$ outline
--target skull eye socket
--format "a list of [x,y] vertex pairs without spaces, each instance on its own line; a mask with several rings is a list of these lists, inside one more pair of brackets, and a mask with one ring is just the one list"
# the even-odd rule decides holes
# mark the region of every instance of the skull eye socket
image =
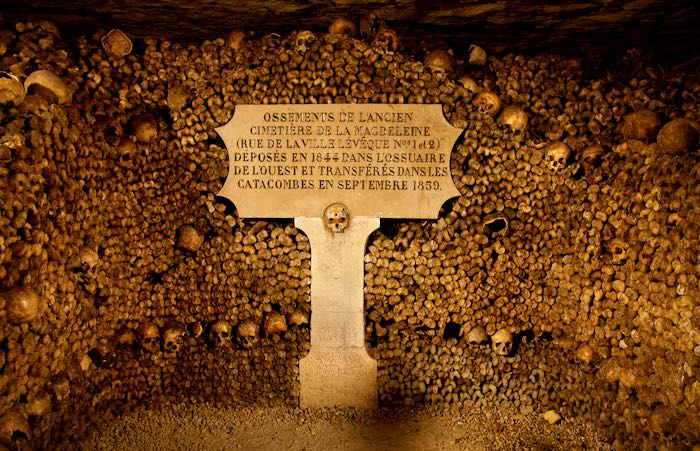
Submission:
[[221,332],[221,337],[224,338],[228,338],[229,335],[228,332],[224,331]]

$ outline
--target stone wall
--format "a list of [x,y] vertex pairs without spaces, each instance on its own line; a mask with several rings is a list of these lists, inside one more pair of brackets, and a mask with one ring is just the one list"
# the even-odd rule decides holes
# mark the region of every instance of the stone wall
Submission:
[[[141,404],[152,406],[171,401],[297,405],[299,360],[309,349],[310,245],[290,221],[242,221],[232,204],[216,196],[228,172],[227,152],[213,129],[231,119],[236,104],[356,102],[440,103],[449,122],[467,129],[452,153],[451,174],[462,196],[445,204],[437,221],[387,221],[370,237],[365,258],[366,337],[370,354],[378,360],[380,401],[385,405],[444,404],[512,406],[526,412],[556,409],[565,417],[584,416],[619,447],[660,446],[680,448],[698,443],[700,390],[697,373],[700,344],[698,328],[700,200],[697,132],[699,81],[696,73],[665,72],[631,57],[613,71],[593,71],[587,61],[550,54],[492,57],[482,66],[457,60],[447,74],[429,57],[429,65],[368,39],[322,34],[300,50],[296,33],[247,40],[240,34],[190,45],[146,38],[127,57],[109,56],[96,38],[62,39],[56,27],[42,21],[5,25],[0,68],[22,79],[43,68],[58,76],[73,93],[68,100],[55,88],[30,88],[27,96],[0,108],[2,212],[0,240],[0,409],[4,429],[30,432],[32,445],[46,449],[75,442],[89,426]],[[677,118],[687,142],[677,148],[657,134],[662,125]],[[520,108],[530,120],[525,130],[494,111],[509,106]],[[630,112],[646,109],[656,113],[630,119]],[[497,108],[486,91],[495,93],[501,105]],[[497,344],[515,346],[499,354]],[[10,446],[22,446],[22,432]]]

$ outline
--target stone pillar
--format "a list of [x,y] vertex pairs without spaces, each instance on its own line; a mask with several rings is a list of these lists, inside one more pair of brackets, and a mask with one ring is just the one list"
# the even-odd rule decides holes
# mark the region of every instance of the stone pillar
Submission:
[[323,407],[336,406],[372,409],[377,407],[377,364],[366,352],[364,338],[364,251],[369,234],[380,226],[380,218],[362,217],[353,217],[344,232],[335,233],[326,228],[323,218],[297,217],[294,226],[304,231],[310,240],[311,254],[311,346],[310,353],[300,361],[300,403],[302,407]]

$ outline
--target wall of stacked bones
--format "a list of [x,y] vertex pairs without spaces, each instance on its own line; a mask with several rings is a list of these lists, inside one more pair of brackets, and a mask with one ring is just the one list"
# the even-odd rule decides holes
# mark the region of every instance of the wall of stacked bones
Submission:
[[5,23],[0,34],[0,361],[0,443],[9,448],[44,448],[74,443],[93,425],[141,405],[153,407],[169,402],[298,405],[298,362],[309,350],[311,250],[307,238],[288,221],[240,220],[233,204],[216,196],[228,173],[227,151],[213,129],[231,119],[237,104],[312,103],[440,103],[449,122],[466,130],[453,149],[450,169],[461,196],[445,204],[437,221],[386,221],[368,240],[365,257],[366,338],[369,352],[378,362],[380,403],[398,407],[426,404],[514,408],[526,413],[555,409],[565,418],[584,417],[617,447],[691,447],[700,441],[699,304],[700,161],[697,153],[700,88],[698,73],[662,70],[631,53],[615,67],[597,67],[587,60],[555,55],[488,55],[476,46],[450,51],[428,47],[408,52],[401,48],[400,37],[370,21],[352,38],[353,27],[336,21],[333,34],[319,31],[255,37],[237,30],[224,38],[189,45],[146,39],[133,46],[121,32],[69,40],[48,22]]

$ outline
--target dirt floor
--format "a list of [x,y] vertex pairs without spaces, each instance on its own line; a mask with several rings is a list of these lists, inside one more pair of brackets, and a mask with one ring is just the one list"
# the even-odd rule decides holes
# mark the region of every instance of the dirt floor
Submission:
[[589,426],[578,421],[563,419],[558,424],[550,425],[538,414],[523,415],[505,411],[477,412],[434,410],[423,409],[414,411],[381,409],[373,412],[365,412],[348,409],[311,410],[288,408],[245,408],[223,409],[206,406],[172,406],[166,409],[149,411],[139,410],[124,416],[117,422],[95,431],[80,448],[88,450],[222,450],[228,449],[265,450],[511,450],[590,450],[609,449]]

